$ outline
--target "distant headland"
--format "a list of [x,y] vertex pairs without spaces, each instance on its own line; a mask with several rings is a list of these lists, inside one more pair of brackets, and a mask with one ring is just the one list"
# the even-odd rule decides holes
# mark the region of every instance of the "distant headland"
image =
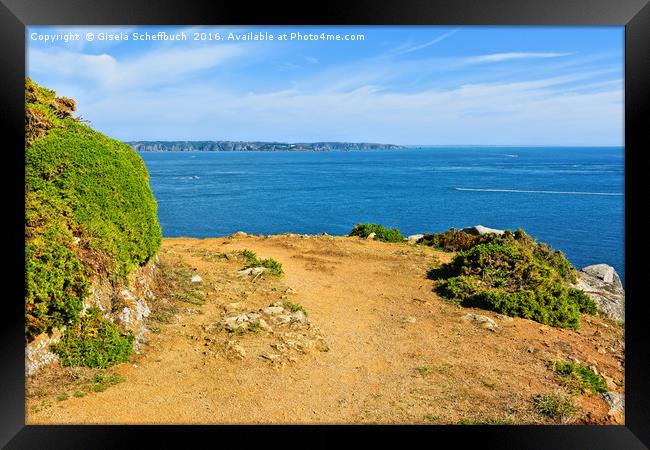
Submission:
[[338,151],[373,150],[400,149],[406,148],[404,146],[392,144],[364,143],[334,142],[294,143],[269,142],[247,141],[130,141],[132,142],[125,142],[138,152],[190,151],[209,151],[213,152],[224,151]]

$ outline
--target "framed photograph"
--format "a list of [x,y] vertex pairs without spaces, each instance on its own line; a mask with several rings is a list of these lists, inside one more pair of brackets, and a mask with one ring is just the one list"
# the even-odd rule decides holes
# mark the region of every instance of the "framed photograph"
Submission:
[[227,432],[242,438],[252,424],[265,433],[330,432],[413,433],[424,439],[447,436],[457,442],[487,444],[489,448],[648,448],[646,313],[640,284],[643,241],[639,202],[647,188],[640,161],[647,144],[650,7],[645,0],[558,2],[329,2],[309,11],[278,5],[178,3],[38,1],[2,0],[0,37],[3,47],[2,112],[10,170],[16,234],[9,239],[24,264],[7,264],[17,273],[6,280],[24,280],[24,304],[16,282],[4,332],[2,444],[9,448],[114,448],[136,433],[166,439]]

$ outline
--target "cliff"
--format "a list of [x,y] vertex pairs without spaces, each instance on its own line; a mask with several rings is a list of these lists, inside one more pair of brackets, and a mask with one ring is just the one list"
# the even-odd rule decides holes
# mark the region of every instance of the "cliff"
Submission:
[[300,143],[260,142],[234,141],[135,141],[126,143],[138,151],[144,152],[181,151],[330,151],[334,150],[343,151],[400,149],[405,147],[392,144],[362,143],[332,142]]

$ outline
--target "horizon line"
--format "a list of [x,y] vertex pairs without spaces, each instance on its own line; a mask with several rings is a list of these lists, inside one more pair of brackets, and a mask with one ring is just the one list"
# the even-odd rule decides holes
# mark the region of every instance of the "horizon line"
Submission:
[[625,147],[625,144],[408,144],[389,142],[355,141],[341,140],[290,141],[269,140],[215,139],[166,139],[162,140],[152,139],[139,139],[137,140],[126,140],[121,142],[127,143],[156,142],[248,142],[263,143],[286,144],[305,144],[328,143],[365,144],[388,145],[394,145],[406,147],[597,147],[601,148],[618,147]]

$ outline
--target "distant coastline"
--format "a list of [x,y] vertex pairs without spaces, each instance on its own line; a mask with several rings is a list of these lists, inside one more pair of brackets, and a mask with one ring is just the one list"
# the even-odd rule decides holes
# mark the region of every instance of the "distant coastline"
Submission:
[[135,150],[141,152],[192,151],[224,152],[233,151],[267,151],[271,152],[284,151],[342,151],[371,150],[404,149],[405,146],[393,144],[365,143],[335,142],[293,143],[246,141],[133,141],[125,142]]

